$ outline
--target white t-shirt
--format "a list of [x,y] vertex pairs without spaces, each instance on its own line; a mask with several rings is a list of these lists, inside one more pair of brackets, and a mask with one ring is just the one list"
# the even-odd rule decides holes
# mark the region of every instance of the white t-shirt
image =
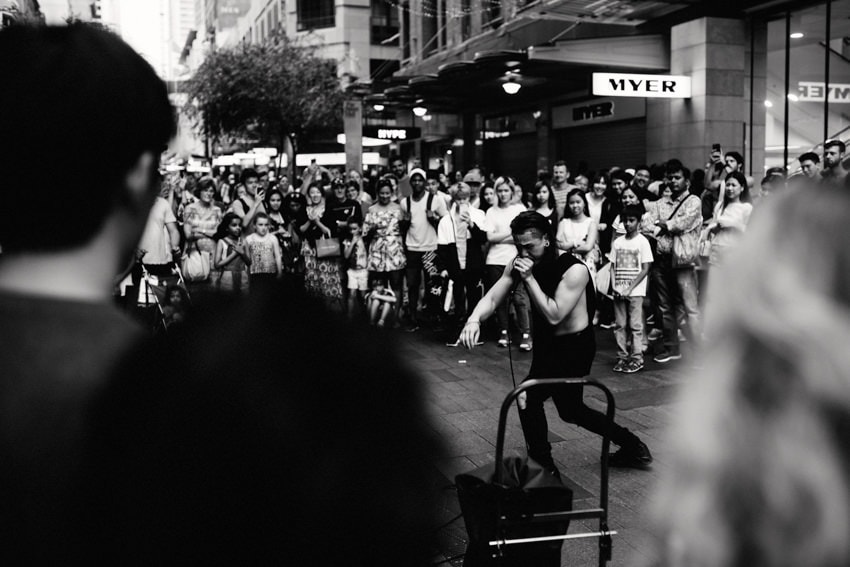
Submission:
[[[511,221],[518,215],[527,210],[525,206],[515,203],[503,208],[496,205],[489,208],[486,212],[486,219],[490,226],[492,232],[500,233],[509,232]],[[486,260],[486,264],[491,265],[506,266],[513,260],[517,253],[516,246],[511,242],[507,243],[491,243]]]
[[[613,288],[621,293],[627,289],[641,271],[643,263],[652,262],[653,258],[649,241],[645,236],[639,234],[630,239],[624,236],[618,238],[613,242],[611,254],[613,265]],[[646,297],[648,275],[632,290],[629,297]]]
[[165,224],[177,222],[170,205],[163,197],[157,197],[150,212],[143,234],[138,247],[148,252],[142,258],[143,264],[166,264],[172,261],[170,249],[179,245],[179,242],[171,243]]
[[[411,222],[407,233],[405,242],[408,250],[422,252],[437,250],[437,230],[428,220],[426,214],[426,208],[428,201],[427,191],[418,202],[414,197],[410,197],[411,209]],[[431,209],[441,218],[447,214],[445,201],[435,195],[432,199]],[[408,198],[400,199],[400,205],[403,212],[407,212]]]

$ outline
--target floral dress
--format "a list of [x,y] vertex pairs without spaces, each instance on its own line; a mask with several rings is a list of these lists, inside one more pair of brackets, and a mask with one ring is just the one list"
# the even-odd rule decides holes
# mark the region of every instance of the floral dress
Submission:
[[[316,252],[314,243],[316,235],[308,233],[308,238],[304,239],[302,246],[302,253],[305,269],[305,289],[308,294],[332,300],[342,300],[342,288],[340,276],[340,263],[339,258],[318,258]],[[307,206],[306,211],[309,219],[321,219],[325,211],[324,203],[317,206]]]
[[406,268],[406,259],[401,232],[400,223],[402,212],[400,207],[389,207],[385,208],[378,205],[373,205],[366,216],[363,229],[364,235],[374,228],[376,230],[369,247],[367,269],[371,272],[391,272]]

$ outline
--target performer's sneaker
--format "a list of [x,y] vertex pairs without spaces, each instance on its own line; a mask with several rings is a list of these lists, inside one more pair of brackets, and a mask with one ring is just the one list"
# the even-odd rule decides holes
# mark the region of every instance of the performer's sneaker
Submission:
[[682,358],[681,354],[678,352],[673,352],[665,350],[656,355],[653,360],[658,363],[664,363],[669,362],[674,360],[678,360]]
[[526,352],[531,352],[533,344],[529,333],[523,333],[521,341],[519,347],[519,349]]
[[628,447],[622,447],[615,453],[609,456],[608,463],[610,467],[625,468],[647,469],[652,462],[653,458],[647,446],[638,440],[636,444]]
[[618,360],[613,369],[614,372],[625,372],[625,369],[627,365],[627,361],[625,360]]
[[500,336],[497,342],[498,346],[501,347],[507,347],[509,343],[508,331],[505,330],[501,331]]
[[644,362],[636,360],[631,360],[625,364],[623,371],[625,373],[636,373],[644,368]]

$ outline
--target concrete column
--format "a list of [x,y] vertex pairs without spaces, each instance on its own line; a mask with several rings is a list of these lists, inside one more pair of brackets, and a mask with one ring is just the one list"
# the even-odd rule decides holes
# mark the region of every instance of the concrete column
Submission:
[[359,172],[362,171],[362,101],[358,99],[351,99],[344,101],[344,131],[346,139],[345,149],[346,157],[346,171],[355,170]]
[[[750,81],[745,76],[745,65],[748,59],[749,39],[747,35],[747,25],[743,20],[720,18],[701,18],[675,26],[671,30],[671,54],[670,73],[674,75],[687,75],[692,77],[692,99],[647,99],[647,158],[650,163],[660,163],[671,158],[679,158],[689,169],[702,168],[708,160],[711,144],[720,143],[725,151],[736,150],[747,156],[743,143],[744,122],[750,120],[746,88]],[[763,133],[761,145],[763,151]]]
[[462,124],[463,140],[461,166],[464,172],[471,168],[476,163],[476,148],[475,144],[478,132],[476,127],[477,123],[477,118],[475,113],[464,113],[462,116]]

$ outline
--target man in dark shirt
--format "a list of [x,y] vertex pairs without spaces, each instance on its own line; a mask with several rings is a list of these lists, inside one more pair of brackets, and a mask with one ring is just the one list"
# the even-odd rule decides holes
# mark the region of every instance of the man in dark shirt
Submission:
[[[568,254],[558,256],[549,222],[537,212],[530,211],[519,214],[511,223],[511,229],[518,253],[517,258],[507,265],[502,277],[495,283],[474,309],[461,333],[460,341],[471,349],[479,339],[481,322],[493,314],[497,305],[507,298],[512,289],[521,284],[525,286],[531,301],[535,336],[535,347],[528,379],[547,378],[583,377],[588,375],[596,352],[596,344],[591,323],[595,300],[593,283],[585,264]],[[582,386],[559,386],[553,391],[530,390],[527,397],[520,395],[520,417],[530,457],[551,471],[557,472],[551,453],[543,402],[551,395],[562,419],[609,438],[622,448],[608,460],[611,466],[644,468],[652,462],[650,451],[635,435],[617,424],[609,423],[605,415],[584,405]]]
[[[0,210],[0,239],[4,253],[0,260],[0,429],[0,529],[5,535],[0,561],[8,565],[26,555],[28,563],[70,562],[84,543],[86,501],[78,491],[88,409],[115,364],[142,335],[138,327],[112,305],[114,277],[127,265],[139,240],[157,193],[158,158],[175,132],[174,117],[165,86],[148,63],[115,35],[80,24],[63,27],[12,27],[0,32],[0,75],[5,79],[0,94],[0,107],[16,109],[4,114],[0,150],[0,166],[6,173]],[[47,138],[62,148],[46,160],[40,149]]]

